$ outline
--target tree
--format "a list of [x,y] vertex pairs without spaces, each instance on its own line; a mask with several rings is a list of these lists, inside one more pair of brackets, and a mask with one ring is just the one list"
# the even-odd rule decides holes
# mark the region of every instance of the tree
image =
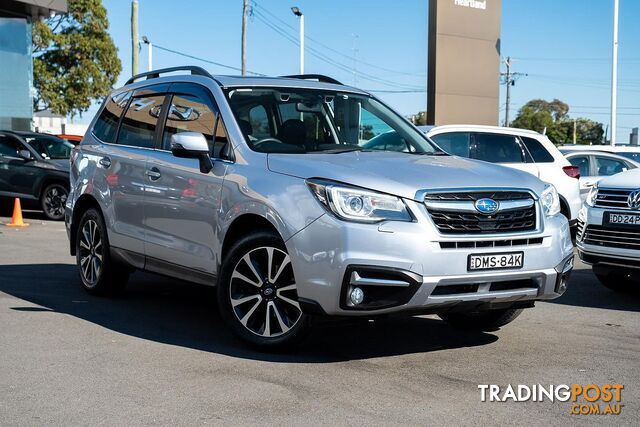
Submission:
[[50,109],[56,114],[72,116],[86,111],[94,100],[105,96],[115,83],[122,68],[114,43],[107,31],[108,25],[106,10],[103,6],[101,0],[68,0],[68,14],[56,15],[46,20],[33,23],[33,49],[34,85],[36,93],[34,99],[34,111]]
[[[516,118],[511,124],[514,127],[534,130],[538,132],[543,132],[545,131],[550,140],[556,144],[570,143],[573,139],[573,133],[574,119],[569,117],[569,106],[565,103],[557,99],[550,102],[539,99],[535,99],[528,102],[520,109]],[[603,124],[584,118],[576,118],[576,142],[579,144],[600,144],[604,133]]]

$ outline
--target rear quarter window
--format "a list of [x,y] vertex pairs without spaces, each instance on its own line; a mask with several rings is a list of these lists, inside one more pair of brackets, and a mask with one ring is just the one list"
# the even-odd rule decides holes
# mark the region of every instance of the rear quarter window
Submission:
[[117,128],[120,117],[128,101],[131,96],[131,92],[125,92],[115,95],[110,95],[93,128],[93,134],[99,139],[104,142],[113,143],[116,135]]
[[536,163],[552,163],[556,160],[554,158],[543,145],[542,143],[535,139],[526,137],[521,137],[522,141]]

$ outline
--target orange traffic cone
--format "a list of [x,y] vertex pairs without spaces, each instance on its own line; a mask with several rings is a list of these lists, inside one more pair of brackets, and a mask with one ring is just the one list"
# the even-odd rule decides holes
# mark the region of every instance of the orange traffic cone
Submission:
[[22,215],[20,199],[15,197],[15,199],[13,214],[11,222],[5,225],[9,227],[26,227],[30,225],[28,223],[24,223]]

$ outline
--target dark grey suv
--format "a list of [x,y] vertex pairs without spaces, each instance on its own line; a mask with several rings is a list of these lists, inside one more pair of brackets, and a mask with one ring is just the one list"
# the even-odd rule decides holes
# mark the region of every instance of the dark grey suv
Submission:
[[30,132],[0,131],[0,196],[11,197],[18,197],[22,199],[37,201],[48,219],[59,220],[64,219],[64,206],[68,195],[69,181],[69,158],[73,145],[66,141],[52,135]]

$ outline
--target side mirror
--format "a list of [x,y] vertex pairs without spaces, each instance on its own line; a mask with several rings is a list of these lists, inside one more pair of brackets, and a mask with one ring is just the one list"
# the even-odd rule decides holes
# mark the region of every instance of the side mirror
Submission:
[[199,160],[200,171],[205,174],[208,174],[213,168],[213,164],[210,156],[209,149],[206,139],[202,133],[196,132],[181,132],[172,135],[170,142],[172,154],[177,157],[184,158],[194,158]]
[[18,151],[18,156],[24,160],[27,161],[33,160],[33,156],[29,150],[23,149]]

